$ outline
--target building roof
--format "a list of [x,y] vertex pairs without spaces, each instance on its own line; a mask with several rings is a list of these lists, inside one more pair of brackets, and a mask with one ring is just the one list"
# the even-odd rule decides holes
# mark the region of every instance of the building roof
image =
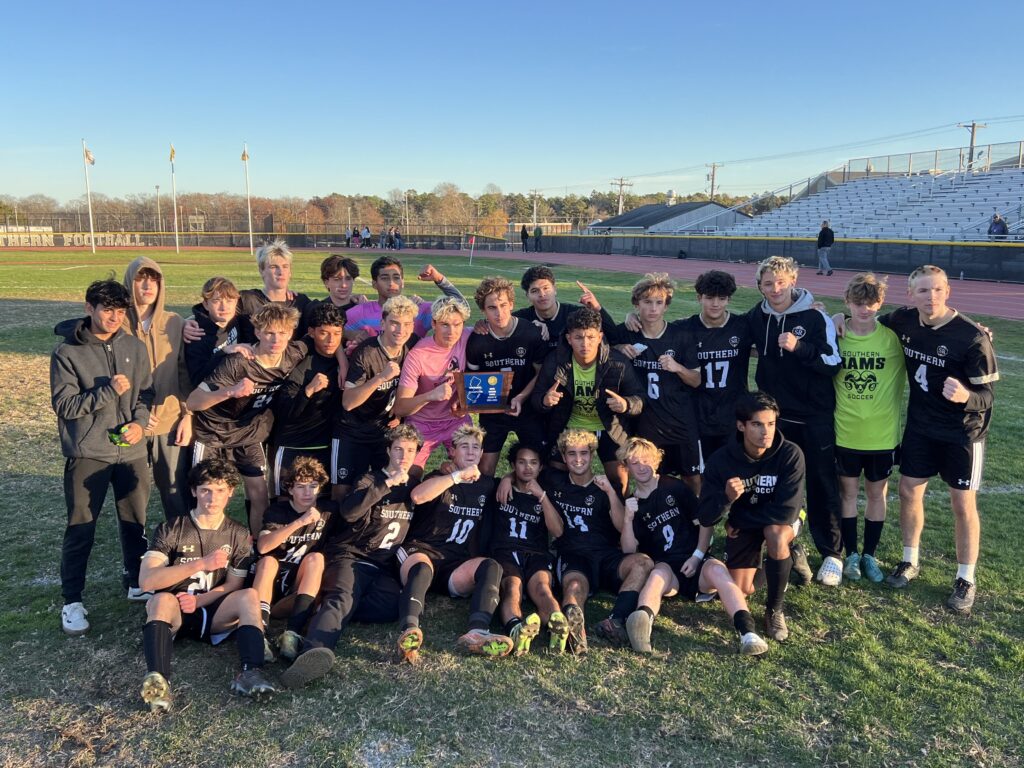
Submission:
[[727,210],[723,205],[706,201],[697,201],[670,205],[655,203],[642,206],[617,216],[602,221],[591,226],[617,228],[647,228],[683,214],[708,206],[715,206],[723,210]]

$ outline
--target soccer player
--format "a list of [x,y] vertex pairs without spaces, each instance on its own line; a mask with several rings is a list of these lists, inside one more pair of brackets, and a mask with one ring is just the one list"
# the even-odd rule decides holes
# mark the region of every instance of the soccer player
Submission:
[[229,462],[210,458],[194,466],[188,476],[196,507],[190,514],[159,525],[151,547],[142,559],[141,582],[144,588],[155,593],[146,606],[147,620],[143,628],[143,643],[148,672],[142,684],[141,696],[154,712],[168,711],[173,703],[170,687],[172,647],[177,636],[188,637],[217,645],[235,633],[241,668],[231,685],[231,692],[260,699],[276,692],[274,686],[263,676],[264,646],[257,591],[243,588],[251,559],[251,542],[247,528],[225,516],[226,507],[241,478]]
[[214,371],[223,356],[240,350],[238,332],[238,309],[239,291],[228,278],[218,276],[208,279],[202,289],[202,302],[192,307],[192,320],[197,326],[201,334],[197,339],[184,345],[185,360],[192,389],[197,386]]
[[145,426],[146,448],[154,482],[159,492],[166,521],[187,513],[187,475],[190,464],[188,447],[191,442],[191,415],[184,407],[184,399],[191,390],[182,356],[182,319],[177,313],[166,311],[163,274],[158,264],[147,257],[141,256],[131,262],[125,272],[124,285],[131,295],[131,304],[125,316],[124,330],[142,341],[146,346],[153,375],[154,397],[149,423]]
[[388,445],[386,435],[388,429],[399,424],[393,412],[402,365],[409,351],[419,339],[412,333],[418,307],[410,298],[396,295],[385,302],[382,308],[381,333],[361,341],[352,354],[342,397],[342,407],[335,425],[332,443],[332,469],[333,497],[337,502],[348,495],[354,482],[369,470],[382,468],[387,462]]
[[331,304],[341,312],[344,320],[347,312],[361,302],[365,300],[365,296],[353,296],[354,284],[360,273],[359,265],[349,257],[333,254],[323,260],[320,267],[320,275],[328,294],[324,300],[311,300],[305,311],[305,326],[309,327],[309,313],[317,306],[323,304]]
[[772,396],[780,408],[779,426],[785,430],[787,438],[802,449],[807,466],[806,479],[807,515],[811,536],[823,560],[816,577],[825,586],[839,586],[843,568],[838,483],[835,468],[835,394],[833,379],[840,369],[842,360],[837,344],[835,327],[830,317],[812,307],[814,297],[804,289],[796,287],[798,269],[793,259],[773,255],[761,262],[755,277],[764,299],[746,314],[759,354],[755,378],[760,390]]
[[760,655],[768,650],[767,643],[754,631],[755,626],[743,594],[733,581],[723,563],[707,555],[713,529],[699,527],[697,498],[681,480],[658,473],[663,453],[654,443],[643,438],[634,437],[618,452],[634,483],[633,493],[624,501],[625,514],[620,541],[624,553],[641,552],[651,557],[655,564],[639,594],[638,608],[626,620],[627,633],[633,649],[642,653],[652,653],[651,636],[653,622],[660,609],[662,598],[681,594],[689,600],[696,600],[698,595],[717,592],[740,637],[739,653],[746,655]]
[[615,325],[614,320],[601,306],[592,291],[580,282],[575,282],[581,291],[580,304],[562,303],[558,300],[554,272],[546,264],[528,268],[521,279],[521,286],[531,305],[512,312],[515,317],[526,320],[540,329],[544,340],[548,343],[549,349],[553,349],[563,344],[568,317],[582,307],[587,307],[600,312],[603,331],[608,334]]
[[[845,290],[845,301],[851,317],[845,324],[845,334],[838,340],[843,369],[834,378],[836,397],[835,425],[836,437],[836,464],[839,477],[842,509],[841,530],[846,556],[843,575],[848,579],[859,580],[862,574],[875,583],[883,580],[883,574],[875,555],[885,520],[888,483],[896,458],[900,437],[900,426],[905,377],[903,352],[896,334],[877,321],[877,314],[885,300],[886,283],[870,273],[860,273],[851,279]],[[862,473],[866,499],[863,550],[858,549],[858,495]]]
[[385,622],[398,618],[398,600],[401,588],[392,573],[395,551],[405,540],[413,515],[413,504],[410,495],[417,482],[409,473],[422,440],[414,428],[403,424],[388,432],[388,465],[381,470],[373,470],[361,478],[353,492],[344,499],[322,538],[321,547],[327,562],[320,604],[303,639],[302,652],[281,678],[288,688],[297,688],[327,674],[334,662],[334,650],[348,621]]
[[206,458],[223,458],[232,462],[243,476],[251,530],[257,534],[261,529],[263,513],[269,503],[269,494],[265,475],[266,459],[262,443],[270,434],[273,417],[270,407],[275,394],[292,370],[308,352],[307,345],[289,341],[298,320],[297,309],[270,303],[252,317],[258,340],[252,349],[252,359],[240,353],[224,356],[216,369],[189,395],[186,406],[195,413],[194,424],[195,442],[193,460],[195,464]]
[[[478,464],[482,455],[483,431],[471,424],[458,428],[452,436],[454,472],[434,471],[411,491],[411,500],[418,506],[406,543],[396,550],[403,590],[399,609],[401,634],[397,644],[400,660],[416,664],[424,637],[419,623],[429,589],[454,598],[471,598],[467,631],[457,639],[457,648],[492,659],[508,655],[514,646],[512,638],[490,632],[493,615],[498,606],[502,569],[496,560],[481,556],[480,534],[488,528],[493,510],[494,477],[481,474]],[[530,638],[523,636],[524,649],[528,649]]]
[[288,288],[291,276],[293,256],[287,244],[283,240],[279,239],[259,247],[256,253],[257,264],[263,284],[263,288],[241,290],[239,304],[241,319],[240,332],[243,342],[254,342],[256,338],[255,327],[251,320],[260,309],[272,303],[294,308],[298,311],[299,321],[294,332],[296,340],[305,335],[305,325],[302,320],[310,299],[306,294],[294,292]]
[[[526,651],[543,624],[549,632],[549,650],[559,654],[565,651],[568,637],[568,623],[552,590],[552,559],[549,548],[549,535],[557,538],[565,530],[562,518],[539,482],[542,466],[543,448],[517,442],[508,450],[508,460],[512,468],[511,486],[507,501],[500,502],[493,518],[489,541],[489,553],[502,567],[503,574],[500,593],[499,616],[506,634],[513,639],[517,655]],[[524,589],[538,611],[523,618],[522,600]]]
[[415,471],[420,474],[434,448],[442,444],[451,456],[451,438],[457,428],[472,421],[460,406],[455,384],[455,375],[466,368],[466,347],[471,331],[465,328],[465,321],[469,316],[469,308],[464,302],[450,297],[443,297],[433,302],[432,311],[433,335],[423,339],[409,352],[402,367],[394,410],[395,415],[404,419],[423,436],[423,444],[416,458]]
[[[799,447],[785,439],[777,428],[779,407],[770,395],[758,391],[742,396],[736,410],[737,438],[708,458],[706,464],[698,510],[699,520],[703,528],[713,528],[721,519],[726,518],[726,561],[730,575],[742,594],[753,595],[755,574],[761,562],[762,544],[768,548],[763,568],[767,584],[765,622],[766,634],[780,643],[788,638],[789,631],[783,610],[784,596],[792,564],[789,544],[796,535],[792,524],[799,518],[805,470],[803,455]],[[752,630],[749,625],[737,629],[745,633]]]
[[475,301],[485,316],[486,334],[470,334],[466,349],[466,368],[470,371],[504,371],[512,373],[512,383],[509,392],[509,407],[506,413],[481,413],[478,420],[486,435],[479,469],[484,475],[494,475],[499,455],[509,434],[514,431],[520,440],[540,446],[545,436],[541,422],[529,401],[541,364],[549,349],[537,327],[512,315],[514,303],[514,286],[504,278],[489,277],[483,280],[475,292]]
[[331,501],[318,501],[318,495],[329,479],[323,465],[311,456],[300,456],[283,472],[283,488],[290,498],[270,504],[264,516],[264,524],[256,542],[257,561],[252,585],[259,595],[262,624],[265,633],[272,615],[288,615],[287,628],[279,637],[277,643],[282,657],[292,660],[298,655],[302,634],[313,613],[315,598],[319,592],[325,564],[324,556],[316,548],[331,517],[338,509]]
[[149,423],[154,393],[149,358],[144,344],[122,330],[131,295],[123,285],[111,280],[92,282],[85,294],[85,318],[58,323],[54,333],[63,337],[50,356],[51,405],[57,417],[62,452],[65,457],[64,484],[67,518],[61,553],[61,581],[64,604],[61,614],[63,632],[79,636],[89,629],[83,594],[88,561],[95,538],[96,524],[109,487],[113,488],[123,560],[122,582],[129,600],[146,600],[145,590],[139,587],[139,563],[146,549],[145,522],[150,485],[144,429]]
[[976,495],[981,484],[986,436],[990,424],[994,397],[993,384],[999,378],[994,351],[988,336],[976,323],[947,305],[951,289],[945,271],[929,264],[913,270],[907,283],[910,305],[880,319],[896,333],[902,343],[910,392],[906,426],[901,447],[900,520],[903,542],[903,558],[886,582],[894,588],[905,588],[919,573],[919,544],[924,521],[924,496],[929,478],[937,474],[948,485],[955,526],[957,571],[952,593],[945,604],[953,611],[969,613],[976,597],[976,565],[979,551],[980,529]]

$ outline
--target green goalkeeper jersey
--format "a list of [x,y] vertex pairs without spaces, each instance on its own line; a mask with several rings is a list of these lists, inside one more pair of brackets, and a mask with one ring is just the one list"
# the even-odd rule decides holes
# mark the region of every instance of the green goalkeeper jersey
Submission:
[[864,336],[854,335],[847,326],[846,335],[838,340],[842,361],[842,369],[834,378],[836,397],[835,423],[836,445],[848,449],[866,451],[891,450],[901,442],[901,410],[906,377],[903,351],[896,334],[878,322],[874,331]]

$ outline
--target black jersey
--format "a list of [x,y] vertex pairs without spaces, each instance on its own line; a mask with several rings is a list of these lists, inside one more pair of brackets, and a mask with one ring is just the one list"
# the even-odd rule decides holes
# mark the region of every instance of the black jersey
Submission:
[[[317,522],[306,525],[296,530],[276,548],[268,552],[256,553],[265,556],[272,556],[283,563],[298,565],[304,556],[315,549],[332,517],[337,513],[337,506],[334,502],[317,500],[316,506],[321,516]],[[281,500],[271,504],[264,513],[262,534],[290,525],[304,514],[296,511],[289,500]]]
[[514,551],[541,554],[547,554],[549,547],[549,537],[545,522],[541,501],[532,493],[522,492],[513,488],[509,503],[498,503],[492,519],[489,552]]
[[[956,312],[951,319],[938,326],[929,326],[922,323],[916,308],[901,308],[881,318],[881,322],[898,334],[904,352],[910,393],[906,429],[936,440],[958,444],[966,444],[984,438],[990,424],[994,395],[992,384],[999,378],[994,350],[987,334],[973,321]],[[967,403],[953,403],[941,395],[946,377],[958,379],[971,390]]]
[[477,371],[510,371],[514,374],[509,396],[513,397],[520,394],[536,373],[534,365],[539,366],[550,348],[543,339],[539,328],[526,320],[514,317],[513,322],[515,326],[509,336],[502,338],[495,336],[490,330],[483,334],[473,333],[467,341],[466,354],[466,370]]
[[753,339],[746,316],[731,313],[722,327],[708,327],[698,314],[677,322],[686,339],[684,365],[692,370],[700,370],[701,383],[696,392],[696,410],[700,435],[720,437],[731,435],[735,430],[735,409],[738,399],[747,392],[748,372]]
[[307,354],[308,346],[303,343],[291,342],[283,353],[280,364],[273,368],[266,368],[255,359],[250,360],[237,353],[225,356],[213,373],[203,381],[212,392],[233,386],[244,378],[252,380],[255,386],[253,393],[245,397],[228,399],[205,410],[196,412],[194,419],[194,430],[197,441],[212,447],[231,447],[249,445],[263,441],[269,436],[273,420],[270,408],[275,394],[298,363]]
[[[562,344],[568,344],[565,336],[568,316],[580,309],[580,305],[569,303],[559,302],[558,309],[553,317],[549,319],[541,319],[532,305],[513,311],[513,316],[522,319],[539,328],[535,323],[540,323],[547,327],[548,335],[547,345],[548,351]],[[602,331],[607,334],[611,332],[615,325],[614,321],[603,307],[600,313],[602,317]]]
[[306,334],[305,313],[310,301],[309,297],[303,293],[290,292],[291,296],[289,300],[281,302],[273,302],[266,295],[262,289],[245,289],[240,292],[238,310],[240,317],[240,331],[241,341],[248,343],[256,343],[255,329],[251,322],[251,316],[255,314],[266,305],[276,303],[286,307],[294,307],[299,313],[299,322],[292,339],[300,339]]
[[633,520],[633,533],[638,543],[638,551],[655,559],[672,560],[688,558],[697,546],[700,527],[697,517],[697,498],[683,482],[670,476],[661,475],[657,487],[646,499],[637,497],[638,509]]
[[611,518],[608,496],[592,482],[582,486],[574,484],[567,472],[554,470],[543,473],[542,484],[548,491],[550,499],[565,521],[564,533],[554,542],[560,553],[577,553],[586,554],[605,551],[610,548],[619,549],[619,534]]
[[193,512],[188,515],[179,517],[172,522],[164,522],[157,527],[152,544],[143,558],[153,558],[167,565],[172,566],[196,561],[219,549],[224,550],[228,556],[227,567],[211,571],[199,571],[190,577],[159,591],[175,593],[184,592],[197,595],[205,593],[222,584],[229,574],[244,578],[248,573],[252,557],[251,539],[247,527],[225,516],[217,529],[206,529],[198,527]]
[[347,311],[358,304],[353,299],[341,306],[334,305],[330,298],[328,297],[324,299],[309,299],[308,303],[302,311],[302,317],[301,324],[302,328],[307,329],[311,327],[311,323],[312,313],[317,306],[330,303],[341,313],[343,319],[347,319]]
[[215,324],[202,304],[195,304],[192,309],[193,318],[205,335],[202,339],[184,344],[184,357],[192,387],[196,387],[214,371],[223,357],[224,347],[239,343],[238,316],[228,321],[223,328]]
[[[396,399],[400,376],[396,377],[377,386],[366,401],[350,411],[339,407],[335,436],[372,440],[379,438],[393,417],[393,410]],[[346,381],[346,387],[363,385],[384,370],[389,362],[395,362],[401,367],[410,349],[420,340],[414,333],[395,357],[391,357],[381,344],[379,336],[370,337],[358,345],[349,358],[349,366]]]
[[[341,407],[338,380],[338,361],[336,357],[320,355],[314,349],[295,366],[273,399],[274,423],[271,441],[272,445],[304,448],[329,446],[332,435],[332,425],[338,411]],[[308,397],[305,389],[316,375],[321,373],[326,377],[329,385]]]
[[630,331],[624,324],[616,325],[610,344],[644,345],[645,349],[631,361],[637,377],[645,391],[643,411],[633,420],[634,434],[658,443],[673,444],[683,442],[689,434],[696,438],[697,429],[692,390],[677,374],[664,370],[658,359],[663,355],[670,355],[683,365],[686,340],[678,325],[666,323],[662,333],[652,339],[641,332]]
[[348,556],[372,561],[382,565],[389,564],[396,548],[403,543],[408,533],[413,516],[413,505],[409,494],[417,482],[411,478],[407,484],[390,487],[386,484],[387,475],[380,471],[372,471],[361,478],[350,495],[341,502],[338,515],[333,516],[322,538],[321,547],[328,559],[338,556]]
[[[493,510],[494,477],[483,475],[474,482],[455,484],[434,499],[416,507],[412,526],[407,538],[410,543],[421,544],[445,554],[450,559],[467,559],[482,553],[481,538]],[[439,476],[441,472],[432,472],[427,478]]]

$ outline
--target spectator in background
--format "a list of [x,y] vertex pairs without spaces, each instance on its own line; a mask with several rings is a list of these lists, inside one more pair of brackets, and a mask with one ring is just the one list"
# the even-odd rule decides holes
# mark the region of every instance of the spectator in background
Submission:
[[541,240],[543,233],[543,231],[540,225],[536,225],[534,231],[534,242],[535,252],[541,252]]
[[1006,239],[1008,232],[1008,227],[1006,222],[997,211],[992,216],[988,231],[988,235],[993,239]]
[[372,247],[372,236],[369,227],[364,225],[361,234],[361,247],[368,248]]
[[346,228],[345,233],[345,246],[346,248],[350,247],[352,238],[352,232],[351,228]]
[[835,238],[833,230],[829,227],[829,220],[822,221],[821,229],[817,237],[818,270],[816,274],[820,275],[824,273],[827,276],[834,274],[829,261],[829,254]]
[[394,232],[395,242],[395,246],[396,250],[402,250],[404,246],[404,242],[399,228],[396,225]]
[[522,250],[524,253],[528,251],[529,236],[530,238],[529,232],[525,224],[522,227],[520,235],[521,239],[522,246]]

